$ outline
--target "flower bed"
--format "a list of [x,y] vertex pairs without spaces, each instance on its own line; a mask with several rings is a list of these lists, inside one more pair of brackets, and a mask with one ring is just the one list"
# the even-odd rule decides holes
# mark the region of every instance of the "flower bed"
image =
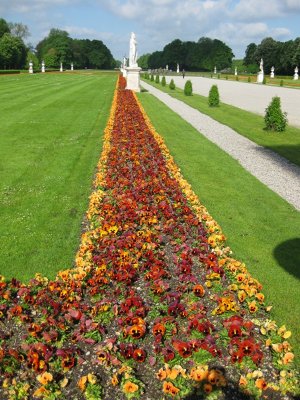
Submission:
[[8,282],[2,276],[0,283],[0,399],[63,399],[71,396],[75,399],[157,399],[205,397],[217,399],[228,398],[291,398],[297,387],[297,377],[292,367],[293,355],[288,339],[290,332],[269,319],[260,283],[250,276],[244,264],[234,259],[219,226],[200,203],[188,184],[182,177],[160,136],[156,133],[133,93],[125,89],[125,80],[120,77],[105,135],[105,140],[87,215],[87,229],[83,235],[80,248],[76,257],[76,268],[61,271],[54,282],[38,275],[27,285],[14,280]]

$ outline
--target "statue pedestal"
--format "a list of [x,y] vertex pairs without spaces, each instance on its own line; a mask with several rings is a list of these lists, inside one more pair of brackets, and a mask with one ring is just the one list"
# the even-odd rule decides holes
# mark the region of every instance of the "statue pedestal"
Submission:
[[257,83],[263,83],[264,75],[265,74],[261,71],[260,71],[257,76]]
[[128,67],[124,70],[126,70],[127,80],[127,84],[126,89],[128,89],[132,90],[136,92],[140,92],[140,71],[143,69],[139,67]]
[[299,77],[298,73],[294,73],[293,79],[296,80],[300,79],[299,78]]

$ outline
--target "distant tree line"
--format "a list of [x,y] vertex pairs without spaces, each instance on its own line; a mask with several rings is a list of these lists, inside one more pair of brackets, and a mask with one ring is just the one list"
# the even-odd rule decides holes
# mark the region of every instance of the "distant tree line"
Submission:
[[35,50],[25,45],[24,41],[29,35],[29,31],[27,26],[21,23],[9,23],[0,17],[0,69],[23,69],[28,67],[29,61],[32,61],[35,69],[39,68],[43,59],[47,68],[59,68],[61,61],[65,67],[69,67],[72,62],[75,68],[80,69],[84,68],[99,69],[111,69],[115,67],[117,63],[114,59],[110,51],[101,40],[77,39],[72,39],[66,31],[55,29],[51,29],[47,37],[46,37],[38,43]]
[[211,39],[206,37],[202,37],[197,42],[189,41],[184,42],[179,39],[176,39],[164,47],[162,51],[155,51],[154,53],[141,56],[138,61],[139,66],[143,68],[152,68],[150,69],[164,68],[168,65],[168,69],[176,70],[178,62],[181,70],[183,69],[191,71],[212,71],[216,65],[218,70],[226,69],[231,67],[234,55],[231,48],[229,47],[223,42],[217,39]]
[[249,72],[257,72],[260,59],[263,58],[265,73],[269,73],[273,65],[274,66],[276,75],[292,75],[296,66],[300,66],[300,36],[294,40],[290,40],[285,42],[275,41],[272,37],[268,37],[263,39],[259,45],[251,43],[247,46],[243,62]]
[[70,38],[68,33],[65,31],[57,29],[51,29],[49,35],[37,44],[36,49],[37,58],[41,61],[44,60],[46,66],[52,68],[58,68],[61,62],[65,66],[69,66],[73,62],[75,68],[80,69],[84,68],[99,69],[111,69],[115,67],[116,63],[110,51],[101,40],[75,39]]

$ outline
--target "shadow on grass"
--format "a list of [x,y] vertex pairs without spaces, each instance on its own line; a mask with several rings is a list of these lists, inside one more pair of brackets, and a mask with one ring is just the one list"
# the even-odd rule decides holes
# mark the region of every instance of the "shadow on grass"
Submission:
[[[270,146],[266,145],[265,147],[260,148],[260,151],[264,152],[268,154],[268,156],[272,157],[273,156],[269,153],[272,152],[275,154],[274,158],[276,162],[280,162],[277,156],[275,155],[279,154],[282,158],[283,157],[287,160],[292,163],[291,166],[294,164],[299,167],[300,167],[300,145],[277,145],[279,146],[274,145]],[[298,175],[299,177],[299,172]]]
[[275,248],[273,253],[280,266],[284,268],[287,272],[291,274],[300,280],[300,238],[295,238],[284,242],[280,244]]
[[300,146],[270,146],[262,147],[262,146],[257,148],[257,151],[264,155],[268,158],[275,162],[279,167],[285,167],[289,169],[295,176],[300,178],[300,162],[299,158],[300,150]]

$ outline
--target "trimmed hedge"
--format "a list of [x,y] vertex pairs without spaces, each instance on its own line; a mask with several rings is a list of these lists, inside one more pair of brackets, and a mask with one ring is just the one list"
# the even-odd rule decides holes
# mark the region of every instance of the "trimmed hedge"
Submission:
[[20,70],[0,70],[0,74],[20,74]]

